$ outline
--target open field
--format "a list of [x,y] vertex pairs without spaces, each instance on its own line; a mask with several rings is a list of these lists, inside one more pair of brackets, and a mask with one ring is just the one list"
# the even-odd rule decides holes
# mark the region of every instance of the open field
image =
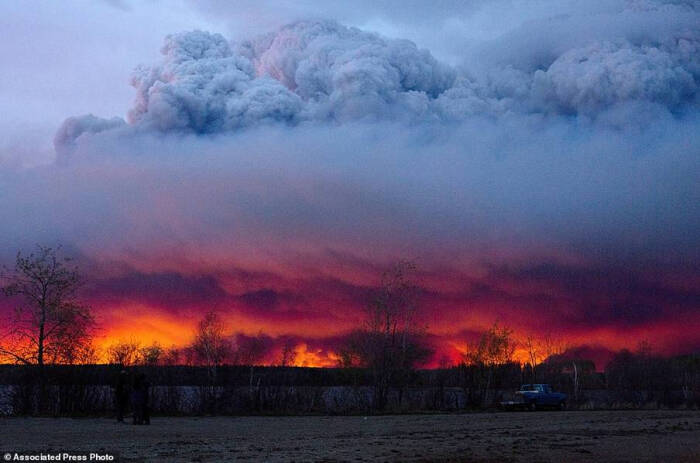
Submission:
[[616,462],[658,461],[663,462],[700,462],[700,411],[591,411],[587,412],[532,412],[431,415],[376,416],[234,417],[154,417],[151,426],[136,426],[117,423],[110,419],[30,418],[0,418],[0,451],[88,451],[117,452],[122,461],[159,461],[178,462],[201,461],[393,461],[494,462],[498,461],[549,462],[605,461]]

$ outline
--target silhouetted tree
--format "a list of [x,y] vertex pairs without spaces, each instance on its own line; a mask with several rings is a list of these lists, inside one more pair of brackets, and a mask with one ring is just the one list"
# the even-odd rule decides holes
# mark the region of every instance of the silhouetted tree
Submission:
[[235,346],[233,354],[233,363],[240,365],[244,365],[248,366],[261,364],[264,360],[265,355],[271,343],[271,339],[263,334],[261,330],[255,336],[248,336],[240,333],[236,337]]
[[609,389],[618,391],[628,401],[636,402],[638,404],[651,401],[660,401],[664,399],[670,389],[674,374],[674,363],[654,354],[649,342],[642,341],[635,352],[624,349],[616,353],[605,369],[605,375]]
[[94,362],[95,355],[91,337],[94,321],[89,308],[79,302],[77,292],[81,285],[77,267],[71,264],[71,259],[60,255],[60,249],[38,246],[36,252],[25,256],[18,252],[14,270],[2,275],[7,282],[2,288],[4,295],[17,299],[17,305],[5,324],[6,329],[0,335],[0,360],[29,365],[37,365],[38,378],[28,381],[27,397],[36,397],[34,387],[38,385],[38,401],[28,400],[33,411],[46,412],[49,405],[45,364],[68,364]]
[[107,349],[107,358],[109,363],[124,366],[132,366],[140,363],[140,353],[141,347],[139,342],[134,340],[125,341],[123,340],[119,340],[110,345]]
[[261,331],[255,336],[238,335],[234,356],[236,364],[249,366],[249,391],[252,408],[258,409],[260,400],[259,394],[261,377],[255,378],[255,366],[261,363],[266,352],[269,339]]
[[296,357],[295,346],[293,340],[290,338],[286,338],[283,345],[281,355],[280,362],[280,366],[286,367],[294,365]]
[[190,346],[197,362],[208,367],[215,368],[223,363],[230,358],[232,351],[232,346],[230,340],[226,337],[225,332],[224,325],[219,316],[214,312],[208,312],[198,324],[192,344]]
[[525,340],[524,346],[528,355],[528,360],[529,368],[532,374],[532,379],[531,377],[530,382],[537,382],[537,367],[540,362],[542,351],[540,344],[532,335],[528,335]]
[[161,356],[161,360],[164,365],[174,366],[175,365],[180,365],[184,359],[183,350],[174,345],[171,346],[171,347],[164,350]]
[[348,366],[365,366],[372,372],[375,392],[375,407],[382,410],[386,405],[390,387],[399,387],[399,392],[418,362],[426,358],[430,352],[421,341],[426,329],[419,325],[416,317],[418,309],[418,287],[415,281],[416,266],[412,262],[400,261],[383,274],[381,285],[376,295],[366,309],[364,326],[349,336],[346,345],[340,352],[341,364]]
[[683,400],[687,406],[696,406],[700,405],[700,353],[677,356],[671,359],[669,363],[672,376],[682,393]]
[[24,256],[18,252],[14,271],[6,275],[7,283],[2,289],[6,296],[19,298],[18,304],[8,323],[0,345],[0,358],[14,362],[25,364],[37,364],[42,371],[44,364],[65,363],[80,363],[94,359],[94,351],[91,344],[91,333],[94,326],[94,321],[89,307],[79,302],[77,292],[81,285],[77,267],[73,266],[70,258],[60,256],[60,249],[38,246],[37,252]]
[[479,341],[466,354],[468,363],[477,364],[483,364],[489,366],[493,366],[505,364],[511,362],[515,350],[516,344],[512,336],[513,331],[505,326],[500,326],[496,323],[488,330],[480,335]]
[[504,326],[499,326],[496,322],[490,329],[482,333],[477,343],[470,348],[465,354],[466,363],[474,367],[478,373],[475,382],[479,390],[482,404],[488,404],[488,393],[494,382],[497,369],[512,362],[516,344],[512,336],[512,330]]
[[163,357],[164,351],[160,344],[155,342],[148,346],[141,347],[138,352],[138,363],[145,365],[158,365]]
[[345,369],[352,368],[362,368],[368,366],[367,344],[368,332],[364,329],[359,329],[347,334],[345,340],[337,349],[338,361],[338,366]]
[[185,350],[186,354],[196,363],[207,367],[208,386],[200,388],[202,396],[202,407],[214,413],[218,407],[216,390],[217,374],[218,367],[230,359],[232,352],[232,345],[225,333],[224,323],[215,312],[208,312],[200,321],[197,326],[192,343]]
[[567,344],[560,338],[553,336],[550,332],[542,338],[541,343],[540,342],[542,354],[545,360],[550,357],[562,355],[568,348]]
[[152,366],[160,364],[161,359],[164,354],[163,348],[156,342],[144,347],[137,340],[119,340],[110,345],[106,351],[108,363],[124,366],[145,365]]

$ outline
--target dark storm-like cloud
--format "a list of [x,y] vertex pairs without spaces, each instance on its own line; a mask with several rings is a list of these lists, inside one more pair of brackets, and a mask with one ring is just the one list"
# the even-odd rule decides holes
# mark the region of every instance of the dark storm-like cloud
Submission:
[[[250,332],[254,326],[279,333],[289,324],[320,323],[319,327],[338,322],[340,327],[352,326],[360,320],[359,314],[370,299],[375,288],[351,284],[338,278],[264,273],[254,274],[227,261],[223,272],[207,274],[197,269],[177,266],[180,270],[150,272],[136,270],[122,262],[92,263],[82,258],[82,267],[91,271],[81,295],[87,304],[98,310],[104,308],[120,313],[132,311],[142,313],[152,309],[161,316],[167,314],[186,318],[188,323],[199,319],[207,312],[214,311],[226,314],[234,314],[244,321],[245,329]],[[0,303],[0,310],[6,310],[4,298]],[[186,269],[190,274],[181,273]]]
[[93,305],[99,305],[108,304],[113,305],[136,302],[151,306],[176,310],[209,307],[208,311],[221,304],[227,299],[228,295],[221,287],[215,278],[208,276],[187,276],[174,272],[162,272],[149,274],[140,272],[130,272],[115,277],[90,279],[89,293]]
[[239,296],[240,300],[247,305],[257,308],[263,309],[273,309],[279,305],[281,297],[277,291],[267,288],[261,289],[247,292]]
[[269,282],[260,286],[249,286],[246,291],[232,297],[228,305],[236,308],[238,312],[263,323],[274,321],[275,323],[296,322],[319,322],[323,325],[336,322],[346,326],[357,323],[361,318],[360,313],[370,300],[375,288],[354,285],[337,278],[305,278],[300,274],[286,281]]
[[[522,268],[495,268],[488,280],[503,285],[513,285],[516,293],[528,292],[531,299],[523,306],[550,318],[550,324],[562,327],[571,326],[585,327],[606,326],[631,326],[651,324],[665,320],[692,319],[700,304],[700,292],[697,287],[678,287],[657,274],[645,275],[645,270],[616,267],[594,266],[585,267],[547,263],[538,265],[528,265]],[[680,280],[692,281],[698,268],[682,269]],[[515,299],[505,296],[504,301]]]

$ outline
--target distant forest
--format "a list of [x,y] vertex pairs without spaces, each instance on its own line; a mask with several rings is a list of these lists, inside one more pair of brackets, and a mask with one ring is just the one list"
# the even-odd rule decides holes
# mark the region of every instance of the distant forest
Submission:
[[[624,351],[615,356],[604,372],[596,372],[590,361],[565,359],[552,359],[533,368],[512,363],[489,366],[482,364],[430,370],[411,370],[393,380],[386,389],[381,389],[376,373],[366,368],[320,368],[235,366],[219,365],[215,369],[199,366],[165,366],[143,365],[125,368],[130,377],[143,372],[151,384],[151,400],[154,414],[358,414],[485,410],[497,408],[500,401],[509,398],[521,384],[543,382],[568,395],[567,409],[698,408],[700,404],[700,355],[692,355],[664,358]],[[118,365],[51,365],[40,372],[37,366],[0,365],[0,392],[0,414],[34,414],[60,416],[111,415],[114,409],[114,382],[123,367]]]

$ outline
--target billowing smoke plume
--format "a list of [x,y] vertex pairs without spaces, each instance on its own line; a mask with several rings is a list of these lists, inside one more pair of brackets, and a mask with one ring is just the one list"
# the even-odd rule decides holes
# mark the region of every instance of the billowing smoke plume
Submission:
[[[304,120],[350,120],[371,117],[400,116],[404,111],[414,112],[425,111],[431,100],[451,86],[455,73],[439,63],[426,51],[405,40],[387,40],[376,35],[344,27],[331,22],[299,22],[283,28],[275,33],[238,45],[234,50],[221,35],[198,31],[168,36],[162,50],[163,62],[156,66],[138,68],[131,81],[137,92],[135,104],[129,113],[129,121],[133,126],[165,131],[191,131],[197,133],[224,132],[271,122],[294,124]],[[62,146],[85,131],[92,132],[102,130],[109,124],[87,115],[85,121],[69,119],[56,138],[57,145]]]
[[300,98],[275,80],[268,77],[257,77],[251,60],[232,52],[229,45],[221,35],[197,31],[169,36],[162,50],[165,59],[160,66],[138,69],[131,82],[137,90],[136,106],[129,112],[130,123],[163,131],[178,130],[189,130],[199,133],[221,132],[261,123],[267,120],[276,121],[294,121],[302,107]]
[[396,117],[406,111],[414,113],[424,111],[431,101],[451,86],[454,80],[454,72],[434,59],[427,50],[420,50],[411,42],[404,40],[388,40],[372,34],[326,22],[300,22],[282,28],[277,32],[243,44],[238,49],[254,62],[259,75],[272,76],[301,97],[307,104],[308,117],[316,119],[350,120],[371,117]]
[[[389,39],[331,22],[296,22],[267,35],[232,45],[220,35],[198,31],[168,36],[162,49],[163,61],[155,66],[138,68],[131,81],[137,92],[134,105],[129,114],[129,123],[135,128],[165,132],[221,133],[264,124],[298,124],[305,121],[344,122],[361,120],[460,121],[472,116],[534,113],[596,117],[608,109],[633,105],[635,111],[646,110],[677,112],[696,106],[700,71],[700,32],[687,17],[700,18],[694,7],[682,4],[642,8],[645,17],[663,13],[668,21],[655,38],[646,31],[620,27],[620,36],[590,37],[587,44],[578,43],[552,57],[527,60],[521,56],[513,63],[500,63],[481,73],[471,73],[467,64],[459,71],[437,61],[428,51],[419,49],[410,41]],[[55,139],[60,149],[82,133],[102,131],[120,125],[116,120],[103,121],[87,115],[84,120],[70,118]],[[639,3],[619,15],[639,15]],[[538,50],[530,50],[526,54],[536,57]],[[637,28],[648,26],[648,22],[639,22]]]

